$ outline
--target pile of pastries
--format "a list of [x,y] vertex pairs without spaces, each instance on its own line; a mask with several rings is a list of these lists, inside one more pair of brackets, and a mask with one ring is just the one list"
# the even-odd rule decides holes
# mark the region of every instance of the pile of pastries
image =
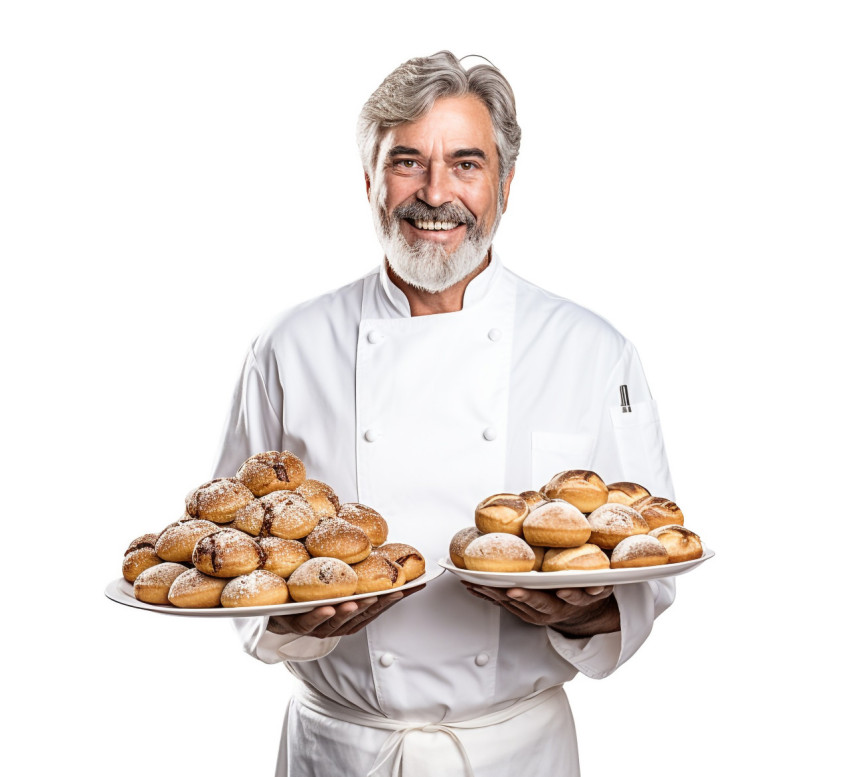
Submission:
[[540,491],[526,491],[519,494],[497,494],[484,499],[475,509],[475,525],[456,532],[450,543],[450,559],[457,568],[491,572],[513,572],[618,569],[676,563],[701,558],[704,552],[699,536],[685,527],[681,509],[670,499],[651,495],[645,487],[631,482],[604,483],[596,473],[588,470],[570,470],[556,474]]
[[425,573],[425,558],[412,546],[402,543],[386,543],[389,525],[376,510],[358,503],[340,503],[332,488],[321,481],[307,478],[303,462],[290,451],[267,451],[253,456],[243,463],[234,477],[216,479],[199,486],[186,496],[184,516],[158,533],[146,534],[133,540],[124,555],[123,577],[134,585],[134,597],[147,603],[192,608],[260,606],[336,598],[397,588]]

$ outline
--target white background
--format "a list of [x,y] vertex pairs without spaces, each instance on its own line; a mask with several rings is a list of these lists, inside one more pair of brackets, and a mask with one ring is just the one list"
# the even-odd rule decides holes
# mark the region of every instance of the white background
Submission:
[[308,11],[284,2],[111,2],[8,2],[0,10],[0,249],[2,253],[4,564],[3,704],[11,715],[3,756],[25,774],[78,773],[97,775],[271,774],[290,680],[282,667],[265,666],[243,655],[225,622],[165,617],[117,606],[102,595],[130,539],[176,520],[186,492],[208,478],[226,407],[249,341],[278,311],[357,277],[379,262],[353,135],[355,117],[368,95],[397,63],[443,49],[486,55],[514,85],[524,137],[510,204],[495,244],[508,265],[521,274],[604,315],[636,343],[661,410],[679,504],[717,557],[680,581],[678,603],[660,619],[645,648],[611,679],[570,684],[585,775],[834,774],[843,757],[843,726],[826,699],[846,697],[847,663],[839,633],[843,602],[848,423],[846,282],[850,164],[848,18],[840,2],[612,2],[547,4],[498,2],[315,4]]

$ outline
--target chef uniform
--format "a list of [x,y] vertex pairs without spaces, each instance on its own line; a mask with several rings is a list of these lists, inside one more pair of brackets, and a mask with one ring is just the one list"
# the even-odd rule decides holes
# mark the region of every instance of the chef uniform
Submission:
[[[627,480],[643,483],[653,494],[674,497],[656,410],[633,346],[599,316],[526,282],[507,270],[494,252],[490,265],[467,285],[462,311],[411,318],[408,300],[381,267],[356,282],[289,311],[252,345],[235,395],[215,474],[231,477],[246,458],[259,451],[288,449],[304,460],[308,476],[329,483],[342,501],[357,501],[377,509],[389,522],[390,540],[417,546],[434,570],[457,530],[473,524],[474,505],[490,494],[541,488],[556,472],[591,468],[607,482]],[[267,633],[265,617],[236,622],[246,651],[266,663],[284,662],[305,685],[290,703],[281,744],[278,775],[470,775],[504,777],[540,771],[552,775],[578,775],[575,733],[562,685],[578,673],[602,679],[630,657],[648,636],[654,619],[673,601],[672,580],[617,586],[621,631],[573,640],[550,628],[527,624],[500,607],[470,595],[454,575],[446,573],[384,613],[356,635],[324,639]],[[621,412],[619,386],[628,385],[632,413]]]

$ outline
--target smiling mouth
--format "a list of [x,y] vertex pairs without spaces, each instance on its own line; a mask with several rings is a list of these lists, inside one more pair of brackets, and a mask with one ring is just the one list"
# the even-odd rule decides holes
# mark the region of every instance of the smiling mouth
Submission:
[[461,222],[441,220],[406,219],[406,221],[415,227],[420,230],[433,231],[444,231],[453,229],[459,226]]

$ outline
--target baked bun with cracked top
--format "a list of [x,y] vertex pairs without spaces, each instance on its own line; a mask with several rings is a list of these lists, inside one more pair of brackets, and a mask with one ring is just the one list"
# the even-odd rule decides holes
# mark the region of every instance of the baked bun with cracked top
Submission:
[[510,572],[527,572],[532,571],[535,561],[535,555],[530,546],[522,539],[513,534],[503,533],[487,533],[472,541],[467,546],[464,555],[464,562],[468,570],[503,573]]
[[245,533],[231,529],[222,529],[199,540],[195,547],[192,561],[199,571],[214,577],[225,577],[230,578],[246,574],[259,568],[263,560],[263,551],[254,539]]
[[668,563],[668,554],[665,547],[658,539],[647,534],[628,536],[614,548],[611,555],[611,569],[632,568],[660,565]]
[[290,597],[289,590],[287,584],[283,578],[267,570],[259,569],[230,580],[223,589],[221,596],[221,605],[228,608],[235,607],[260,606],[288,603]]
[[155,546],[158,535],[153,533],[149,533],[136,538],[132,541],[125,552],[122,568],[122,575],[127,581],[132,583],[142,571],[161,563],[163,559],[156,554]]
[[634,508],[616,503],[606,503],[592,512],[587,518],[591,529],[590,542],[604,549],[609,550],[615,548],[623,539],[635,535],[648,533],[649,528],[646,522]]
[[463,554],[468,544],[473,540],[483,535],[482,531],[473,525],[460,530],[453,536],[450,542],[449,551],[450,559],[455,566],[461,569],[465,569],[465,563],[463,559]]
[[278,490],[293,491],[304,482],[306,474],[304,464],[296,455],[289,451],[267,451],[252,456],[243,463],[236,474],[236,478],[246,485],[256,497],[260,497]]
[[586,470],[570,470],[556,474],[541,490],[541,494],[550,499],[561,499],[568,502],[578,508],[582,513],[589,513],[607,502],[608,494],[608,488],[602,480],[596,473]]
[[270,536],[260,538],[256,541],[264,553],[265,559],[261,565],[261,569],[268,571],[285,578],[289,577],[295,569],[310,558],[310,554],[302,542]]
[[676,503],[669,499],[655,496],[649,496],[638,501],[633,506],[647,522],[650,530],[669,525],[683,525],[684,521],[682,512]]
[[333,489],[324,482],[313,479],[306,479],[295,491],[305,498],[319,517],[323,519],[336,516],[340,506],[340,502]]
[[226,524],[227,528],[237,529],[256,537],[261,536],[266,528],[266,512],[264,504],[261,500],[256,498],[235,512],[234,518],[230,523]]
[[577,570],[585,571],[611,568],[608,557],[598,546],[591,544],[584,544],[578,547],[568,548],[555,548],[547,550],[542,565],[542,572]]
[[645,497],[650,496],[650,492],[643,486],[637,483],[625,482],[607,483],[608,493],[607,502],[623,504],[630,506],[634,506],[634,502]]
[[275,491],[259,499],[267,515],[261,532],[262,536],[274,536],[284,539],[301,539],[306,537],[316,528],[320,520],[308,501],[297,492]]
[[500,493],[488,497],[478,504],[475,510],[475,525],[484,533],[498,532],[512,534],[518,537],[522,536],[522,527],[523,521],[529,513],[529,507],[525,500],[519,495],[507,493]]
[[234,478],[219,478],[208,482],[197,488],[186,497],[186,511],[191,517],[204,519],[219,524],[232,522],[237,511],[252,501],[255,497],[244,484]]
[[401,566],[373,552],[364,560],[353,565],[352,569],[357,575],[358,581],[355,593],[371,593],[386,590],[403,585],[406,581],[406,577]]
[[220,526],[210,521],[199,519],[192,519],[172,525],[165,529],[159,536],[155,545],[157,554],[164,560],[174,562],[191,562],[195,545],[202,538],[220,530]]
[[656,528],[650,531],[649,535],[659,540],[667,551],[669,563],[678,563],[702,558],[703,550],[701,540],[697,534],[681,525],[674,524]]
[[408,583],[425,573],[425,559],[417,549],[410,545],[403,543],[389,543],[374,549],[375,553],[384,557],[400,565],[404,571]]
[[137,600],[152,604],[163,605],[169,604],[168,594],[171,586],[175,579],[188,569],[184,565],[173,562],[163,562],[140,573],[134,582],[134,595]]
[[518,495],[525,501],[528,506],[529,512],[538,506],[549,500],[543,494],[538,491],[529,490],[522,492]]
[[354,595],[357,585],[357,575],[350,566],[337,558],[327,557],[317,557],[309,560],[296,569],[289,578],[288,584],[290,595],[294,601],[300,602],[342,597]]
[[591,534],[590,525],[582,512],[572,504],[561,500],[554,500],[544,503],[533,510],[524,521],[522,528],[523,537],[528,544],[546,547],[576,547],[587,542]]
[[359,503],[345,503],[340,505],[337,517],[350,523],[365,532],[374,547],[380,546],[386,541],[388,534],[388,526],[386,521],[375,509]]
[[229,581],[229,578],[218,578],[206,575],[197,569],[187,569],[175,579],[169,590],[168,599],[174,606],[185,608],[212,608],[220,605],[222,591]]
[[312,532],[305,538],[305,545],[310,554],[315,557],[331,557],[336,558],[348,564],[353,564],[363,560],[371,553],[372,547],[368,537],[365,532],[353,525],[339,518],[329,518],[320,522]]

